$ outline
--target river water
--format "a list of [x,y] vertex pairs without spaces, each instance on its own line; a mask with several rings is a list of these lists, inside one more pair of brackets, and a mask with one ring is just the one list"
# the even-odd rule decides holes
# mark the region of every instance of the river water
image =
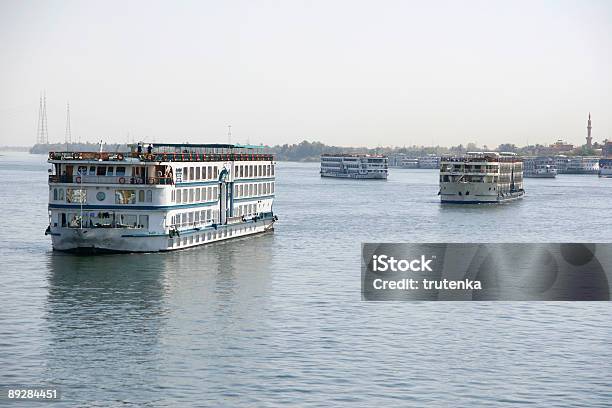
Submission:
[[47,225],[47,167],[44,156],[5,152],[0,160],[2,227],[0,231],[2,270],[0,280],[0,385],[54,385],[62,391],[62,401],[51,406],[273,406],[284,404],[295,406],[505,406],[531,403],[540,406],[611,406],[612,320],[610,302],[364,302],[360,294],[360,242],[612,242],[612,179],[562,174],[553,180],[526,179],[527,196],[523,200],[499,206],[441,206],[437,196],[437,173],[432,170],[392,170],[388,181],[360,181],[319,178],[317,164],[278,163],[275,211],[280,219],[274,233],[170,253],[87,257],[53,253],[44,231]]

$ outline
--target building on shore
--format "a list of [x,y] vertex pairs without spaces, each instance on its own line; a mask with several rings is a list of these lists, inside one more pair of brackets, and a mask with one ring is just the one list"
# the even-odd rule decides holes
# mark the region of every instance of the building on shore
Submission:
[[560,139],[555,142],[555,143],[550,145],[549,148],[551,149],[551,153],[554,154],[558,154],[567,153],[573,151],[575,147],[574,146],[573,144],[567,143]]

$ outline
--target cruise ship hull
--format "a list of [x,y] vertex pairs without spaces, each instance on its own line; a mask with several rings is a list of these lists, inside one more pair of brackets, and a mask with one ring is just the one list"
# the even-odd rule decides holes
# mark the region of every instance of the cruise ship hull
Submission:
[[321,173],[321,177],[339,178],[358,179],[378,179],[387,180],[387,173],[362,174],[354,173]]
[[551,173],[537,174],[533,174],[525,173],[524,176],[526,178],[556,178],[557,173]]
[[470,204],[493,203],[500,203],[512,201],[522,198],[524,195],[524,191],[504,192],[497,193],[493,184],[483,183],[441,183],[440,199],[442,203],[457,204]]
[[157,234],[131,233],[125,229],[111,228],[61,228],[58,232],[52,233],[52,245],[54,250],[58,251],[80,253],[107,253],[130,252],[157,252],[184,249],[216,242],[272,231],[275,217],[232,224],[212,226],[183,231],[178,235],[172,237],[168,234]]

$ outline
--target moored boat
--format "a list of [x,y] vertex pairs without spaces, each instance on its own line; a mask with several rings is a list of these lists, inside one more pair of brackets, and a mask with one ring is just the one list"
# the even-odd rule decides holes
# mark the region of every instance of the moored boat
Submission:
[[554,159],[550,157],[526,157],[523,159],[524,167],[524,178],[555,178],[557,175],[557,170]]
[[598,172],[599,177],[610,178],[612,178],[612,158],[603,158],[599,160],[599,174]]

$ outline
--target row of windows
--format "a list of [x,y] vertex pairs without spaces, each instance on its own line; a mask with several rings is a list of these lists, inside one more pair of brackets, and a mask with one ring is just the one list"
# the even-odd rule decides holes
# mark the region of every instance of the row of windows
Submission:
[[[153,196],[153,190],[115,190],[115,204],[127,204],[146,203],[151,203]],[[79,189],[67,188],[64,195],[64,188],[53,188],[53,201],[65,201],[68,203],[87,203],[87,189]],[[96,201],[104,201],[106,198],[106,194],[103,190],[96,193]]]
[[272,194],[274,193],[274,182],[266,182],[264,183],[252,183],[236,184],[234,187],[234,197],[238,198]]
[[[176,214],[170,217],[170,225],[178,228],[181,227],[196,227],[213,223],[217,223],[220,221],[218,209],[209,209],[205,210],[188,211]],[[257,204],[247,204],[243,205],[239,205],[234,208],[234,216],[242,216],[249,217],[257,215],[258,211],[257,208]]]
[[217,166],[193,166],[189,167],[178,168],[176,171],[176,182],[190,181],[211,180],[216,180],[218,176],[218,170]]
[[[176,174],[177,182],[211,180],[217,180],[219,173],[219,169],[215,166],[190,166],[190,167],[177,168]],[[251,164],[247,165],[234,165],[234,174],[236,178],[261,177],[269,177],[274,176],[275,170],[274,165],[268,164]]]
[[234,165],[234,174],[236,178],[266,177],[274,176],[275,169],[273,168],[276,166],[269,164],[261,164],[257,165]]
[[78,166],[77,171],[77,175],[106,176],[126,176],[126,167],[122,166],[117,166],[116,168],[113,166],[88,166]]
[[185,212],[173,215],[170,219],[170,225],[177,227],[194,227],[207,224],[219,222],[219,210],[215,209],[208,209],[205,210]]
[[89,228],[132,228],[149,229],[149,215],[123,214],[113,214],[106,212],[80,212],[78,213],[58,213],[55,226],[59,225],[70,228],[78,228],[82,227]]
[[207,187],[184,188],[173,190],[171,194],[171,201],[178,204],[183,203],[192,203],[212,201],[216,201],[218,198],[218,186],[209,186]]
[[168,247],[173,247],[173,248],[201,243],[235,235],[241,235],[255,230],[255,226],[250,225],[248,226],[240,227],[235,230],[225,228],[220,230],[205,232],[207,233],[194,234],[187,237],[174,238],[168,240]]
[[[143,203],[152,203],[152,190],[138,190],[138,194],[135,190],[115,190],[115,204],[135,204],[136,202]],[[97,196],[98,200],[102,201],[103,200],[102,196]],[[136,199],[138,195],[138,201]]]

